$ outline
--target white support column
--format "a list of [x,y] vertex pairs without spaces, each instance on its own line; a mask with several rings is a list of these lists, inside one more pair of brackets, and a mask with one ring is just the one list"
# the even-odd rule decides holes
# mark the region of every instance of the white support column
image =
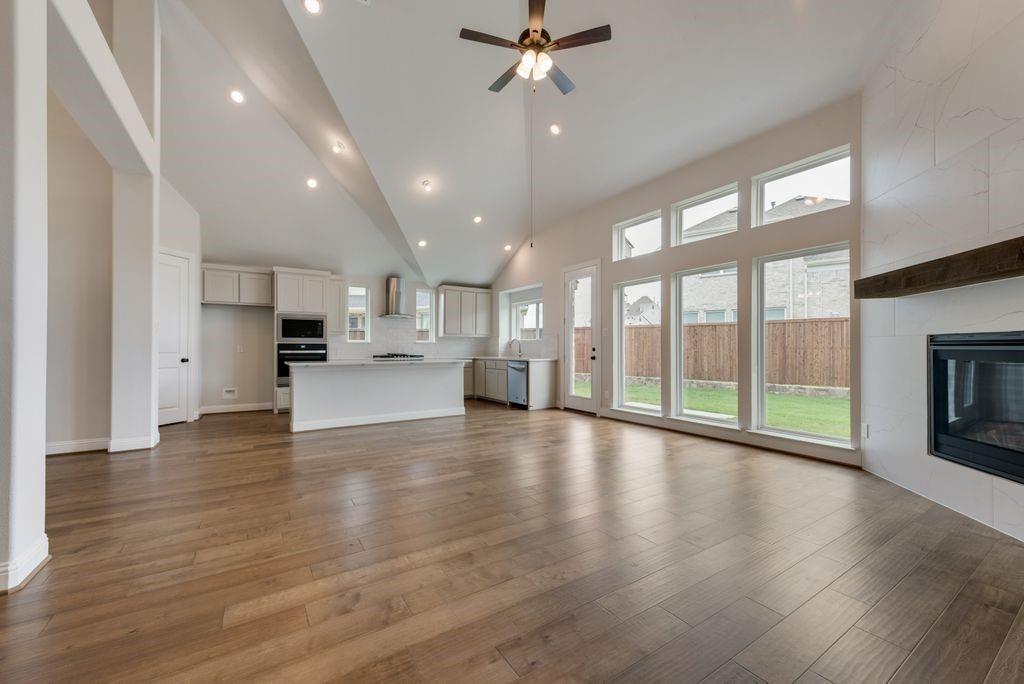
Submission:
[[0,591],[8,591],[22,585],[48,559],[48,543],[44,527],[45,505],[45,426],[47,271],[47,151],[46,146],[47,66],[47,3],[36,0],[0,0]]
[[114,55],[155,142],[149,174],[132,173],[115,169],[113,177],[112,328],[111,429],[110,452],[153,447],[160,440],[157,424],[156,331],[156,268],[159,246],[160,136],[160,30],[156,0],[114,0]]

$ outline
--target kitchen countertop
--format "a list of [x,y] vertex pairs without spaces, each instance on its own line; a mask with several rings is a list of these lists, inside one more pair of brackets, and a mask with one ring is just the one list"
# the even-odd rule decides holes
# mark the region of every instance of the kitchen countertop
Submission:
[[512,361],[550,362],[555,362],[559,359],[553,358],[536,358],[520,357],[498,356],[475,356],[473,360],[489,360]]
[[406,359],[379,361],[371,359],[352,359],[332,360],[324,362],[288,362],[287,365],[292,368],[324,368],[354,366],[369,367],[386,367],[412,365],[422,366],[427,365],[448,365],[465,364],[465,359],[447,359],[431,358],[429,359]]

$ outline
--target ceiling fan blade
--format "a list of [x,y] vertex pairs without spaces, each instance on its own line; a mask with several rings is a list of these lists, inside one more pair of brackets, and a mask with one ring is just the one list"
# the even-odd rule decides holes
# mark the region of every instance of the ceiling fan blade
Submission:
[[523,47],[516,42],[501,38],[470,29],[464,28],[460,32],[460,38],[472,41],[523,51]]
[[572,48],[607,41],[611,39],[611,25],[605,25],[566,36],[554,41],[546,50],[551,51]]
[[492,84],[489,88],[490,91],[497,93],[504,89],[512,80],[516,75],[516,71],[519,66],[520,62],[517,61]]
[[572,81],[558,66],[553,64],[549,70],[548,75],[559,90],[564,94],[568,94],[574,90],[576,86]]
[[529,23],[530,37],[535,40],[540,39],[543,27],[543,23],[545,8],[545,0],[529,0]]

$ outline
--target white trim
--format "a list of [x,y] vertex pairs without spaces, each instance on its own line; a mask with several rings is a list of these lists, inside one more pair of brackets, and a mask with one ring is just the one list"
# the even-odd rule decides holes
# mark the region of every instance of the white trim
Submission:
[[159,438],[151,436],[142,436],[140,437],[113,439],[109,441],[108,451],[112,453],[117,452],[151,449],[159,443]]
[[48,538],[46,534],[42,534],[30,548],[19,556],[8,561],[0,563],[0,591],[9,592],[18,588],[37,571],[49,557]]
[[[664,248],[664,218],[663,211],[659,208],[637,217],[614,224],[612,228],[613,243],[612,258],[613,262],[621,261],[659,252]],[[656,219],[661,219],[658,248],[640,255],[623,256],[624,246],[624,233],[626,229],[652,221]]]
[[287,273],[330,278],[334,275],[331,272],[327,271],[308,269],[295,268],[276,266],[272,268],[272,272],[277,273]]
[[751,197],[753,203],[751,217],[751,229],[775,224],[789,219],[784,219],[767,224],[764,221],[764,204],[763,200],[764,186],[768,183],[789,176],[809,170],[846,158],[851,158],[851,176],[849,180],[851,188],[851,200],[844,206],[848,206],[852,201],[853,170],[852,163],[852,146],[848,143],[842,146],[796,161],[766,172],[751,177],[752,187]]
[[98,438],[75,440],[48,442],[46,446],[46,455],[51,455],[86,452],[93,451],[108,451],[110,441],[109,438],[104,437]]
[[[266,274],[273,274],[274,269],[269,267],[247,266],[221,264],[205,262],[200,264],[202,269],[225,270],[251,273]],[[161,248],[163,252],[177,253],[179,255],[188,255],[189,253],[183,252],[179,252],[173,249]]]
[[[738,211],[739,207],[739,183],[735,181],[729,184],[681,201],[673,203],[670,208],[670,247],[677,247],[704,239],[739,231]],[[720,230],[707,230],[699,232],[694,232],[684,235],[684,229],[682,223],[682,212],[689,209],[729,196],[736,195],[737,201],[737,224],[735,228]]]
[[225,413],[246,412],[270,410],[274,407],[272,402],[266,402],[262,403],[235,404],[202,406],[199,411],[199,415]]
[[460,407],[407,412],[402,413],[384,414],[331,419],[291,422],[291,432],[301,432],[353,426],[405,421],[466,415],[465,407]]
[[191,422],[198,419],[199,412],[196,406],[199,402],[198,392],[201,385],[201,368],[199,359],[201,344],[201,308],[204,303],[198,288],[202,288],[203,271],[206,265],[201,263],[197,270],[198,259],[194,253],[172,248],[160,247],[158,256],[164,254],[183,259],[187,262],[188,277],[187,314],[188,337],[186,355],[189,360],[187,374],[185,422]]
[[[597,415],[601,409],[603,393],[603,379],[601,371],[601,364],[605,351],[602,334],[602,308],[601,295],[603,284],[601,278],[601,258],[561,268],[562,317],[563,321],[561,333],[563,337],[563,346],[559,353],[563,364],[559,379],[558,408],[568,408]],[[567,314],[569,309],[568,280],[570,274],[593,270],[591,300],[592,347],[596,348],[593,355],[597,357],[591,364],[591,395],[592,409],[571,405],[570,399],[578,399],[581,403],[587,399],[574,397],[571,392],[575,378],[569,379],[570,360],[575,352],[573,339],[568,334],[569,323]]]

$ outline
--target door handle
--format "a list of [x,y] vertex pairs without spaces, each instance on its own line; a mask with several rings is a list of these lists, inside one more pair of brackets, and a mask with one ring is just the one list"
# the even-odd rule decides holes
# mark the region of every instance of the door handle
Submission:
[[182,363],[189,363],[189,358],[181,358],[180,361]]

